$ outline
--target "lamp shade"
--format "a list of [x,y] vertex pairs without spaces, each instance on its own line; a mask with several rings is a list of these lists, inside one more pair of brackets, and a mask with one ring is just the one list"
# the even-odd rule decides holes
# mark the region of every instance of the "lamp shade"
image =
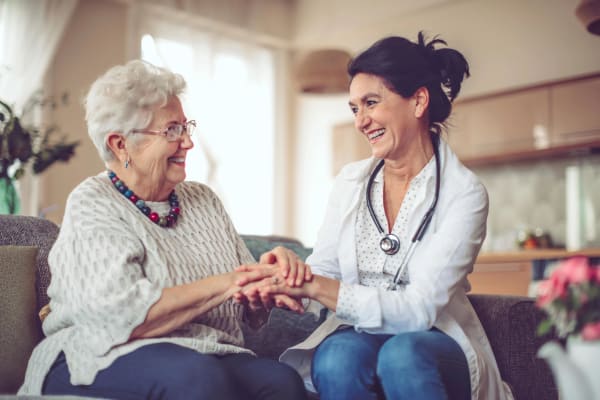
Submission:
[[582,0],[576,9],[576,14],[579,19],[590,33],[600,35],[600,0]]
[[322,49],[309,52],[299,59],[296,68],[296,80],[300,91],[304,93],[340,93],[347,92],[349,83],[349,78],[347,72],[347,66],[351,59],[350,54],[344,50],[334,49]]

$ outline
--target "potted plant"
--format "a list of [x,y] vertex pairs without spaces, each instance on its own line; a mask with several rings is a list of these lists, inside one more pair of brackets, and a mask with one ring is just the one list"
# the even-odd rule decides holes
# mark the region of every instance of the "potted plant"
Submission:
[[[56,108],[57,102],[51,97],[44,97],[40,94],[36,94],[28,101],[21,116],[17,116],[9,104],[0,99],[0,213],[15,214],[19,212],[19,199],[14,186],[14,181],[22,177],[31,162],[33,174],[40,174],[57,161],[67,162],[74,154],[75,149],[78,145],[79,141],[67,141],[65,135],[55,140],[55,135],[58,130],[55,125],[44,129],[22,123],[23,117],[37,107],[47,107]],[[61,98],[61,104],[66,104],[68,97],[64,94]]]
[[553,341],[545,344],[540,348],[538,355],[549,363],[563,399],[583,400],[600,398],[600,381],[597,377],[597,364],[600,357],[600,265],[583,256],[576,256],[568,259],[560,263],[547,280],[541,283],[536,304],[547,313],[548,318],[539,325],[538,333],[543,334],[551,329],[555,329],[558,337],[566,339],[566,352],[560,344]]

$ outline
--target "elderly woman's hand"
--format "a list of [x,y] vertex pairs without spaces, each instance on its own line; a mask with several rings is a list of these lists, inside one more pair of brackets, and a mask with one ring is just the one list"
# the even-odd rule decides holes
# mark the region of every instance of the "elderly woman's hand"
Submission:
[[236,302],[245,304],[253,311],[263,308],[269,310],[274,306],[287,308],[293,311],[300,313],[305,312],[300,299],[284,294],[278,294],[268,297],[260,297],[259,288],[269,283],[276,282],[287,285],[286,279],[284,277],[279,266],[275,264],[255,264],[253,265],[242,265],[236,269],[236,284],[240,286],[240,290],[233,294],[233,298]]
[[310,281],[312,278],[312,272],[309,266],[302,261],[294,252],[282,246],[278,246],[260,256],[259,264],[279,264],[282,275],[286,280],[288,285],[292,287],[296,286],[297,287],[302,285],[304,281]]

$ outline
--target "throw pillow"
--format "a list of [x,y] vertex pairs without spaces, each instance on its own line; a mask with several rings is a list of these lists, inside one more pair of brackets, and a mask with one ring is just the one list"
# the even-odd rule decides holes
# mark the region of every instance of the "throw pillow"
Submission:
[[0,281],[0,314],[3,318],[0,322],[0,393],[16,393],[23,381],[28,360],[33,349],[42,337],[36,309],[35,271],[36,267],[37,247],[29,246],[0,246],[0,273],[2,277]]

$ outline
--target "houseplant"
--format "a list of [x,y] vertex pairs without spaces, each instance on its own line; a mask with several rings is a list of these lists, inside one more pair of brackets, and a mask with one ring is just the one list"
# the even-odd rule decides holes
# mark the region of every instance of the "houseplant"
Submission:
[[545,359],[551,367],[563,399],[583,400],[600,398],[600,382],[597,378],[597,363],[600,358],[600,266],[592,264],[587,257],[577,256],[568,259],[560,263],[547,280],[541,283],[536,304],[547,313],[548,318],[539,325],[538,333],[543,334],[554,328],[559,337],[566,338],[566,351],[556,342],[545,343],[538,351],[538,356]]
[[[44,97],[38,92],[28,101],[21,116],[17,116],[9,104],[0,99],[0,213],[14,214],[19,212],[19,198],[14,186],[14,180],[21,178],[30,163],[33,174],[40,174],[56,161],[68,161],[74,154],[75,149],[78,145],[78,141],[68,142],[64,136],[56,140],[55,135],[58,130],[56,126],[42,128],[23,123],[29,114],[38,107],[46,107],[55,108],[59,103],[51,97]],[[69,100],[64,94],[60,101],[63,105]]]

